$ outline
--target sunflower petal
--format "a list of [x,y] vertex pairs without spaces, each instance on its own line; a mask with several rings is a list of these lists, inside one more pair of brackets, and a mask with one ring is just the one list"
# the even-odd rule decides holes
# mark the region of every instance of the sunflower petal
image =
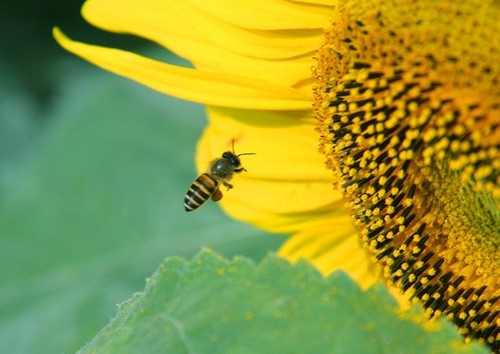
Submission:
[[[253,152],[256,156],[242,156],[242,164],[248,170],[234,177],[234,189],[226,193],[223,187],[224,197],[220,204],[234,218],[251,222],[268,231],[294,233],[308,224],[316,217],[331,213],[335,210],[343,210],[343,200],[341,194],[333,189],[332,178],[324,167],[324,163],[314,141],[314,119],[310,116],[311,112],[299,112],[235,110],[227,108],[212,107],[208,110],[210,122],[199,142],[197,157],[197,165],[200,172],[204,171],[212,160],[221,156],[223,152],[234,149],[237,154]],[[284,136],[283,131],[289,132]]]
[[277,183],[289,181],[320,182],[326,182],[330,184],[332,180],[331,173],[325,168],[323,156],[319,153],[316,141],[315,122],[311,111],[297,112],[274,111],[238,110],[229,108],[210,107],[208,110],[209,124],[198,147],[197,164],[200,172],[204,171],[209,162],[218,157],[225,151],[232,150],[234,140],[234,148],[236,153],[254,152],[255,156],[242,157],[243,164],[249,172],[241,174],[237,178],[262,179]]
[[338,269],[343,270],[356,280],[363,288],[367,288],[380,279],[381,267],[371,261],[367,250],[363,249],[359,239],[357,230],[348,216],[344,215],[338,217],[319,221],[312,227],[305,229],[289,238],[282,246],[279,251],[279,255],[292,261],[296,261],[300,259],[306,259],[313,263],[325,276]]
[[251,1],[243,0],[234,0],[230,2],[222,2],[218,0],[185,0],[192,6],[200,9],[206,13],[232,24],[245,28],[266,30],[291,29],[302,29],[321,28],[327,24],[330,18],[329,14],[322,9],[311,6],[307,4],[293,3],[283,0],[255,0]]
[[54,28],[53,35],[62,47],[102,68],[134,80],[161,92],[184,99],[211,105],[230,107],[277,110],[301,110],[310,109],[311,104],[309,96],[297,90],[247,78],[220,74],[213,72],[183,68],[160,62],[125,51],[86,44],[70,40],[58,28]]
[[331,7],[334,7],[335,3],[337,3],[337,1],[333,0],[287,0],[293,3],[301,3],[319,5],[323,5]]
[[[236,52],[256,58],[270,59],[291,58],[314,52],[322,38],[322,32],[320,28],[312,30],[297,29],[286,31],[271,31],[249,30],[228,23],[215,17],[210,16],[196,8],[181,2],[162,2],[147,0],[139,2],[135,1],[102,0],[98,1],[92,0],[85,3],[82,12],[86,20],[96,26],[109,31],[134,34],[153,41],[177,53],[184,52],[192,54],[198,53],[191,49],[191,45],[202,44],[223,48],[228,52]],[[209,56],[204,51],[200,53],[205,57]]]

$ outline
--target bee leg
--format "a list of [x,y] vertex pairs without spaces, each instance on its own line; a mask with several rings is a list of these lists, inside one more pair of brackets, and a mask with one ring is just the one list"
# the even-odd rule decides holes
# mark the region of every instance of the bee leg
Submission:
[[233,171],[239,173],[243,171],[247,171],[245,168],[241,167],[242,168],[238,168]]
[[221,193],[220,189],[217,189],[211,197],[211,199],[213,202],[217,202],[221,200],[223,196],[222,191]]
[[227,189],[228,190],[232,189],[233,187],[234,186],[226,182],[223,182],[224,185]]

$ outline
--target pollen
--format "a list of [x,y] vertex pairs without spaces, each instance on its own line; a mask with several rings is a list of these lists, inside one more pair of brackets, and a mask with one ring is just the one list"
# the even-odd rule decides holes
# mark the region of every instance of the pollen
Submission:
[[315,106],[321,148],[335,175],[341,178],[341,187],[352,215],[363,235],[362,239],[377,261],[381,263],[388,281],[420,302],[430,316],[444,316],[454,321],[467,341],[476,338],[486,343],[495,351],[500,351],[500,165],[500,8],[494,2],[473,0],[467,2],[453,1],[437,4],[432,1],[409,2],[405,1],[387,2],[381,1],[367,4],[346,2],[326,32],[323,46],[317,56]]

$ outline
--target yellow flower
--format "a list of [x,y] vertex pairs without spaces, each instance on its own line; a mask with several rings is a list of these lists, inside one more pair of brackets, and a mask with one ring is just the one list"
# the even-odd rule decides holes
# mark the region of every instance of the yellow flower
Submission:
[[422,303],[431,315],[445,314],[458,325],[466,338],[476,337],[498,350],[499,341],[500,255],[498,212],[500,158],[497,150],[500,143],[500,8],[494,1],[426,1],[230,0],[141,1],[88,0],[82,11],[88,22],[109,31],[134,34],[158,43],[193,62],[194,69],[176,67],[128,52],[71,41],[55,28],[54,35],[63,47],[97,65],[165,93],[207,105],[209,123],[199,143],[196,162],[200,171],[235,143],[236,153],[255,152],[257,156],[243,156],[242,163],[249,172],[238,175],[234,190],[224,194],[221,204],[228,214],[269,231],[291,234],[278,253],[292,261],[306,257],[325,275],[340,267],[366,288],[382,277]]

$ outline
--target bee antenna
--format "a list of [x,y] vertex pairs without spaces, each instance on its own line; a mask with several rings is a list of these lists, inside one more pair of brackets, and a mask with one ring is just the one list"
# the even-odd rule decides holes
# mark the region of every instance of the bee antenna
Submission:
[[254,155],[257,154],[252,152],[250,153],[243,153],[236,155],[234,148],[234,144],[235,140],[233,137],[232,142],[232,153],[238,157],[240,156],[247,155]]

